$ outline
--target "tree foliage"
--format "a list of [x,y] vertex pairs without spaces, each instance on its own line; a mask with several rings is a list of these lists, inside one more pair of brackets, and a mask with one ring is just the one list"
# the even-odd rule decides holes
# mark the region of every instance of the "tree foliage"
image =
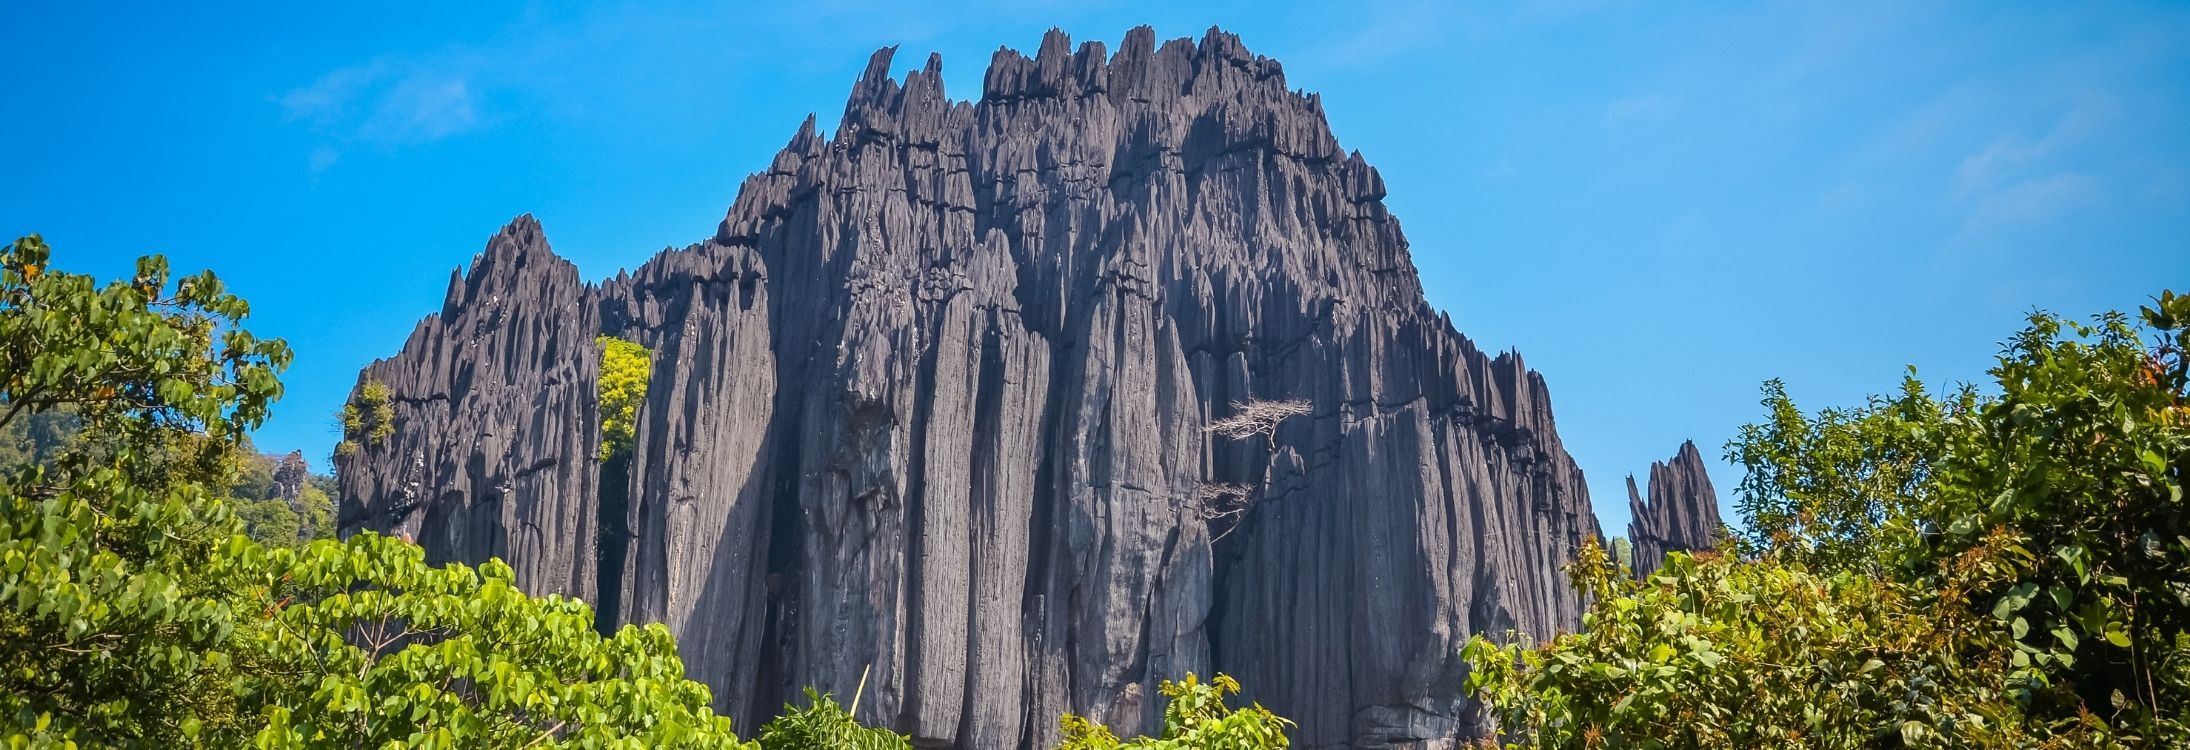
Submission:
[[1234,710],[1226,705],[1226,697],[1240,693],[1240,684],[1222,673],[1204,684],[1192,673],[1177,681],[1163,680],[1159,690],[1168,700],[1164,710],[1163,729],[1159,738],[1141,737],[1121,742],[1109,728],[1083,717],[1067,714],[1060,719],[1064,740],[1057,750],[1275,750],[1290,747],[1285,731],[1294,724],[1258,705]]
[[[2165,292],[2135,318],[2112,312],[2085,324],[2035,312],[1991,368],[1992,394],[1965,387],[1935,399],[1911,375],[1898,396],[1806,417],[1775,383],[1767,385],[1767,422],[1746,427],[1728,453],[1747,468],[1739,503],[1750,527],[1739,556],[1700,562],[1685,556],[1646,581],[1628,585],[1604,577],[1605,564],[1586,553],[1573,571],[1593,595],[1585,633],[1533,647],[1470,643],[1471,683],[1515,744],[1548,747],[1640,747],[1767,744],[1776,735],[1805,746],[2179,746],[2190,736],[2190,531],[2182,490],[2190,455],[2189,298]],[[1697,719],[1724,735],[1699,736]]]
[[601,426],[602,443],[599,449],[599,459],[606,461],[616,454],[630,451],[635,436],[637,411],[645,396],[651,367],[649,350],[637,343],[612,336],[603,335],[596,338],[601,357],[597,388]]
[[808,688],[806,692],[807,707],[785,706],[784,713],[761,728],[756,739],[759,750],[911,750],[911,744],[906,737],[884,729],[861,726],[853,717],[853,711],[836,703],[832,696]]
[[[1498,646],[1478,637],[1468,644],[1469,687],[1486,701],[1497,726],[1514,731],[1509,746],[1546,748],[1751,747],[1863,748],[1897,744],[1910,747],[2011,747],[2033,741],[2011,693],[2009,641],[1968,603],[1968,586],[1935,592],[1847,571],[1824,573],[1771,559],[1748,563],[1727,555],[1670,553],[1661,569],[1637,582],[1592,539],[1582,547],[1569,575],[1593,601],[1581,633],[1560,635],[1548,643]],[[1973,577],[2000,576],[2002,567],[1994,565],[1965,572]]]
[[1771,554],[1782,560],[1835,569],[1860,569],[1876,575],[1905,554],[1916,530],[1906,525],[1928,495],[1931,465],[1941,454],[1949,414],[1973,408],[1975,390],[1963,388],[1945,399],[1934,399],[1912,372],[1904,378],[1898,395],[1871,398],[1859,408],[1825,408],[1812,417],[1797,407],[1779,379],[1766,382],[1762,404],[1767,414],[1763,422],[1744,425],[1727,451],[1728,460],[1746,468],[1736,492],[1736,507],[1744,519],[1743,550],[1751,555]]
[[392,391],[385,383],[374,379],[366,379],[359,385],[355,394],[340,410],[337,417],[343,436],[336,449],[337,457],[346,457],[354,455],[367,446],[378,446],[395,432],[395,418]]
[[236,689],[247,709],[266,718],[250,741],[262,747],[307,746],[457,748],[461,747],[740,748],[726,718],[712,714],[708,688],[686,678],[673,640],[663,625],[628,626],[605,638],[594,630],[590,607],[563,596],[529,597],[515,588],[511,569],[497,560],[478,567],[428,565],[418,546],[367,532],[342,543],[320,541],[300,550],[263,548],[235,539],[225,560],[254,610],[267,618],[239,639]]
[[[2190,353],[2190,298],[2169,292],[2140,310],[2139,326],[2124,314],[2108,313],[2088,325],[2039,314],[2010,342],[1993,371],[2000,394],[1952,417],[1921,519],[1922,544],[1906,566],[1925,581],[1940,577],[1939,569],[2003,535],[2013,544],[2013,576],[1979,593],[1979,604],[2008,628],[2028,663],[2020,672],[2040,710],[2053,715],[2087,709],[2105,715],[2124,735],[2171,744],[2190,742],[2190,586],[2190,510],[2184,503],[2185,474],[2190,471]],[[2073,691],[2075,701],[2048,703],[2046,687],[2059,685]]]
[[237,627],[228,588],[210,571],[235,521],[209,489],[225,483],[230,452],[281,393],[276,374],[290,358],[281,341],[260,341],[239,326],[249,309],[208,272],[171,282],[163,259],[141,258],[134,278],[101,286],[88,277],[53,270],[45,243],[29,236],[0,250],[0,424],[64,408],[79,421],[84,439],[37,464],[11,470],[0,483],[0,738],[15,743],[171,744],[194,719],[226,716],[231,698],[217,677],[227,668],[221,649]]

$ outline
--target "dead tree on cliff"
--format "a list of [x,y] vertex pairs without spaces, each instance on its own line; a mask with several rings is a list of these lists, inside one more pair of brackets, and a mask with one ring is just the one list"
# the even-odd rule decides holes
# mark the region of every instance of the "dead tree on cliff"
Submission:
[[[1308,414],[1312,406],[1307,400],[1249,400],[1232,402],[1233,415],[1210,423],[1205,430],[1235,440],[1261,435],[1268,453],[1275,454],[1275,431],[1288,418]],[[1246,513],[1258,498],[1256,488],[1232,483],[1204,482],[1197,487],[1195,498],[1201,516],[1213,531],[1221,527],[1211,538],[1212,543],[1221,539],[1239,526]],[[1263,479],[1259,486],[1267,486],[1270,471],[1266,457]]]
[[1243,439],[1257,434],[1265,439],[1266,446],[1274,451],[1274,433],[1282,422],[1290,417],[1308,414],[1311,410],[1310,402],[1303,400],[1250,400],[1232,402],[1234,415],[1211,423],[1206,430],[1233,439]]

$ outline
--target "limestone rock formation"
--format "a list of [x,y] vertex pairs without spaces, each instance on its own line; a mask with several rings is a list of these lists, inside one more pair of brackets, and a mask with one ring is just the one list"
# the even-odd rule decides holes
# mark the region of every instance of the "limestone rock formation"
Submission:
[[1632,517],[1628,532],[1634,552],[1634,568],[1637,575],[1646,575],[1660,568],[1668,551],[1710,550],[1716,546],[1722,525],[1716,497],[1701,456],[1692,441],[1686,441],[1669,462],[1653,462],[1649,472],[1647,499],[1639,492],[1633,475],[1626,478]]
[[301,451],[292,451],[277,461],[271,475],[271,492],[273,497],[281,498],[294,506],[300,501],[305,487],[310,479],[310,471]]
[[[1433,747],[1472,731],[1459,648],[1472,632],[1545,634],[1577,623],[1579,602],[1558,570],[1577,542],[1598,530],[1580,473],[1558,439],[1544,382],[1514,354],[1484,354],[1427,304],[1379,173],[1332,136],[1318,96],[1289,90],[1281,67],[1222,32],[1161,43],[1140,27],[1115,52],[1051,31],[1034,57],[999,49],[974,102],[946,97],[937,56],[898,80],[890,48],[875,53],[830,137],[809,117],[765,171],[750,176],[713,236],[595,285],[550,251],[539,223],[524,216],[498,233],[399,352],[361,374],[393,392],[396,431],[340,460],[343,528],[407,532],[441,560],[507,559],[528,589],[595,600],[609,622],[665,621],[679,636],[687,665],[742,727],[755,727],[806,684],[845,695],[872,668],[859,718],[912,733],[923,747],[1051,747],[1060,711],[1083,712],[1127,730],[1156,728],[1159,680],[1192,671],[1233,673],[1256,699],[1299,722],[1298,747]],[[594,336],[605,333],[643,343],[654,361],[627,476],[601,477]],[[1309,413],[1282,421],[1268,439],[1229,440],[1204,428],[1250,400],[1307,401]],[[1213,543],[1208,487],[1236,486],[1251,499]]]

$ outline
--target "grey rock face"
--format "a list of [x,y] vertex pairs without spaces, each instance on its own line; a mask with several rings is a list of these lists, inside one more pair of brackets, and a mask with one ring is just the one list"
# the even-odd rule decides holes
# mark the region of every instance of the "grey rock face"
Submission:
[[293,451],[281,458],[276,464],[271,476],[271,496],[280,498],[294,506],[299,502],[305,487],[310,478],[309,469],[301,451]]
[[[946,97],[936,56],[901,80],[890,77],[893,49],[876,52],[830,138],[809,118],[765,172],[750,176],[713,237],[597,285],[582,284],[528,216],[502,230],[398,354],[364,371],[396,394],[396,434],[340,464],[344,528],[409,532],[440,560],[508,559],[527,588],[596,600],[612,622],[663,621],[678,634],[687,665],[743,728],[755,727],[806,684],[847,696],[871,667],[859,718],[912,733],[923,747],[1050,747],[1061,711],[1089,714],[1127,731],[1156,729],[1159,681],[1191,672],[1231,672],[1264,704],[1299,721],[1298,747],[1432,747],[1472,731],[1458,650],[1470,633],[1571,628],[1580,606],[1558,569],[1582,536],[1598,533],[1580,473],[1559,442],[1543,380],[1512,354],[1483,354],[1427,304],[1377,171],[1337,144],[1315,95],[1288,90],[1281,68],[1223,32],[1162,43],[1141,27],[1116,52],[1051,31],[1034,57],[998,50],[975,103]],[[593,335],[633,338],[653,350],[652,376],[627,477],[600,477]],[[1307,400],[1311,413],[1281,422],[1271,441],[1222,439],[1203,428],[1249,399]],[[1215,543],[1200,499],[1207,484],[1241,484],[1254,502],[1235,528]]]
[[1634,549],[1636,575],[1646,575],[1659,569],[1667,552],[1713,549],[1717,543],[1722,524],[1716,497],[1701,456],[1692,441],[1686,441],[1669,462],[1654,462],[1650,468],[1647,500],[1639,492],[1632,474],[1627,480],[1632,518],[1628,533]]

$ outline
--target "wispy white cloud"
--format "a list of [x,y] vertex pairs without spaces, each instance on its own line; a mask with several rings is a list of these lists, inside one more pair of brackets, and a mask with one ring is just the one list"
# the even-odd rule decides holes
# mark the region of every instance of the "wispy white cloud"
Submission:
[[1449,10],[1437,3],[1411,1],[1374,3],[1368,12],[1354,15],[1369,21],[1351,29],[1334,29],[1319,45],[1304,56],[1311,64],[1325,69],[1374,68],[1384,63],[1434,45],[1445,38],[1445,15]]
[[1982,231],[2012,223],[2042,223],[2059,217],[2076,208],[2097,202],[2101,194],[2101,182],[2092,175],[2068,172],[2060,172],[2018,179],[1982,194],[1973,203],[1965,225],[1966,232]]
[[414,58],[386,57],[333,70],[306,85],[289,90],[275,98],[286,120],[306,125],[327,139],[310,153],[309,164],[315,174],[332,167],[347,149],[358,146],[389,148],[425,144],[478,129],[483,125],[482,107],[473,78],[477,71],[460,51]]
[[2098,177],[2066,166],[2076,162],[2076,148],[2100,133],[2114,120],[2117,106],[2104,97],[2088,96],[2075,100],[2044,136],[2035,138],[2012,134],[2000,136],[1979,150],[1964,157],[1955,168],[1952,198],[1967,209],[1962,230],[1963,238],[2006,225],[2040,223],[2053,220],[2078,207],[2099,201],[2104,186]]
[[1813,205],[1811,211],[1813,215],[1827,216],[1858,208],[1868,200],[1871,190],[1859,182],[1850,181],[1842,183],[1821,195]]
[[1606,106],[1602,119],[1605,125],[1614,125],[1638,117],[1659,113],[1667,108],[1667,100],[1659,94],[1649,93],[1615,100]]

